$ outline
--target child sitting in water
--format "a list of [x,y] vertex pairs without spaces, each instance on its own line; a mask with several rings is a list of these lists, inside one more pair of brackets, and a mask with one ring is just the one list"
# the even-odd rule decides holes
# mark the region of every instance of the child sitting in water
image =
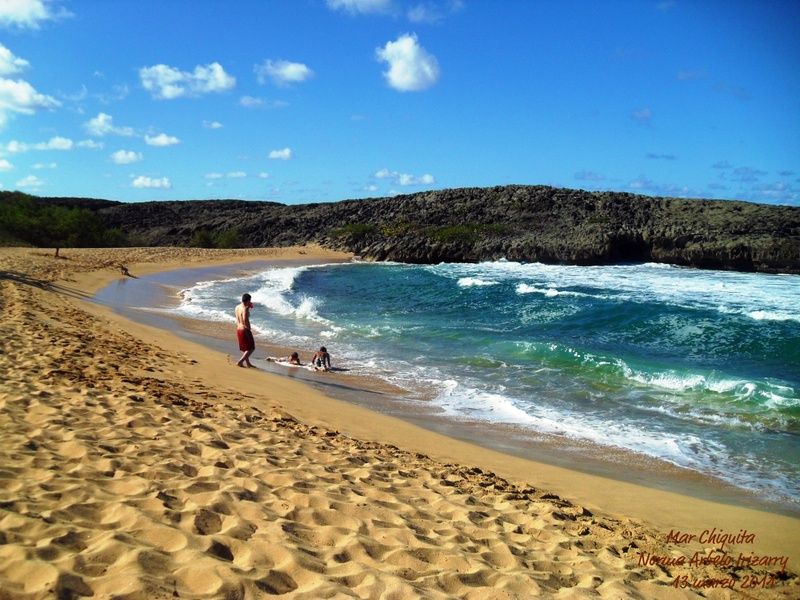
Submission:
[[313,366],[316,371],[329,371],[331,367],[331,362],[330,355],[327,351],[326,347],[322,346],[312,357],[311,362]]
[[293,352],[290,356],[277,358],[273,357],[267,357],[266,360],[272,362],[284,363],[295,366],[302,366],[302,363],[300,361],[298,352]]

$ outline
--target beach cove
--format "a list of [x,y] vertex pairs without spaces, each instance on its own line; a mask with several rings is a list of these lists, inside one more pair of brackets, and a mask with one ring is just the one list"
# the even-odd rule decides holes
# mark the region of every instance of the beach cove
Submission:
[[[291,378],[231,368],[222,353],[154,327],[133,322],[87,300],[104,285],[119,278],[121,262],[135,275],[180,267],[267,260],[342,260],[348,257],[313,248],[239,251],[170,249],[68,250],[61,262],[43,250],[3,249],[2,256],[3,348],[2,426],[4,435],[0,523],[3,593],[12,598],[43,598],[56,591],[100,597],[252,597],[284,593],[311,598],[348,594],[355,597],[529,597],[539,595],[622,597],[694,597],[701,591],[712,597],[793,597],[797,590],[797,577],[770,579],[784,556],[790,569],[798,568],[800,528],[795,518],[678,495],[505,455],[446,437],[336,399]],[[728,587],[731,569],[715,558],[716,535],[724,535],[737,570],[734,583]],[[667,558],[686,554],[684,566]]]

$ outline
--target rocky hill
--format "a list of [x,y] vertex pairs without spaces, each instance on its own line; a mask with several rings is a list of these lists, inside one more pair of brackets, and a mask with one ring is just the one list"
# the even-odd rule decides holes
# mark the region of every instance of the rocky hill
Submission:
[[800,273],[800,208],[739,202],[650,197],[614,192],[594,192],[538,186],[505,186],[501,187],[453,189],[382,198],[301,205],[227,200],[97,204],[94,208],[107,226],[118,227],[145,245],[186,245],[200,229],[214,233],[235,230],[243,246],[276,246],[312,242],[354,252],[366,258],[417,263],[468,262],[505,258],[512,260],[578,264],[654,261],[705,268],[792,273]]

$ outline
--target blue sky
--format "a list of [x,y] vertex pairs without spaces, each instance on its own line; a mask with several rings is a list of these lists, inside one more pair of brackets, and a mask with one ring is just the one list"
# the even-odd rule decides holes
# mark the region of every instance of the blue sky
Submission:
[[86,196],[128,201],[171,199],[242,198],[298,203],[368,197],[454,187],[535,184],[659,195],[738,199],[800,206],[800,2],[790,1],[586,1],[418,0],[128,1],[9,0],[0,2],[0,187],[48,196]]

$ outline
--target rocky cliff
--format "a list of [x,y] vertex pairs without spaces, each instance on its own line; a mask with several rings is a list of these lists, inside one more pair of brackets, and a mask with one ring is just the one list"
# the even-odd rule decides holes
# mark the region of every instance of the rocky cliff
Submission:
[[506,186],[502,187],[452,189],[385,198],[302,205],[239,201],[186,201],[116,204],[99,208],[98,213],[109,226],[119,227],[149,245],[186,245],[199,228],[215,232],[237,229],[241,241],[248,246],[265,246],[317,242],[330,247],[350,250],[366,258],[418,263],[449,261],[470,262],[504,257],[510,260],[581,264],[652,261],[708,268],[771,272],[800,273],[800,208],[738,202],[646,197],[624,193],[594,192],[537,186]]

